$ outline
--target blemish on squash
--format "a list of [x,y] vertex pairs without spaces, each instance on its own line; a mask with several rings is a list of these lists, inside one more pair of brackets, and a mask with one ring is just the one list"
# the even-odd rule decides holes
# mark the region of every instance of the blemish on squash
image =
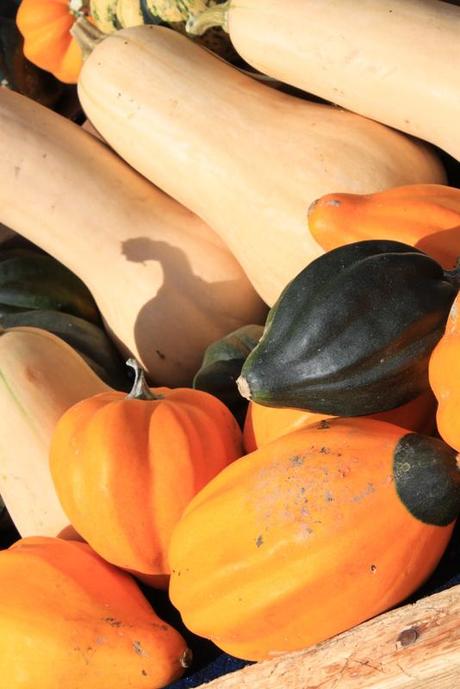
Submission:
[[25,377],[27,381],[33,383],[39,380],[40,376],[34,371],[34,369],[29,366],[26,366],[24,370]]
[[109,617],[105,617],[107,618],[103,618],[103,621],[109,624],[110,626],[114,627],[118,627],[122,626],[122,622],[121,621],[116,619],[117,618]]
[[142,647],[141,642],[139,641],[134,641],[132,645],[134,650],[136,654],[141,655],[145,655],[146,653]]
[[142,669],[141,673],[143,676],[147,676],[148,673],[143,669]]
[[159,350],[157,350],[159,349],[155,350],[157,355],[158,355],[160,359],[164,360],[166,359],[166,355]]
[[334,498],[331,492],[330,491],[326,491],[324,495],[324,497],[326,502],[333,502],[334,500]]
[[319,452],[323,454],[329,454],[331,452],[330,448],[324,446],[320,448]]
[[331,199],[326,201],[325,205],[336,207],[340,207],[341,203],[342,202],[338,199]]
[[374,564],[371,564],[370,569],[371,572],[374,573],[376,572],[377,568],[378,567]]
[[259,548],[264,542],[263,537],[261,534],[257,537],[256,542],[256,547]]
[[318,429],[329,429],[330,427],[330,423],[326,420],[321,420],[318,425]]
[[290,463],[294,466],[300,466],[304,464],[304,457],[299,455],[296,455],[290,458]]
[[355,503],[359,503],[375,491],[375,487],[372,483],[368,483],[367,487],[365,488],[363,492],[357,495],[353,496],[352,501]]

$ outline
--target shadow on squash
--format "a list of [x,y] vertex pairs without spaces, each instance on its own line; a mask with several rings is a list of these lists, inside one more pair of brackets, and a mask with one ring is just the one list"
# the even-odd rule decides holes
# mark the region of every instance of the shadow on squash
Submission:
[[[201,356],[209,342],[222,338],[222,324],[228,323],[227,333],[242,325],[241,321],[231,320],[230,314],[238,312],[238,303],[247,290],[242,281],[234,280],[208,282],[195,275],[189,262],[182,251],[162,241],[155,241],[145,237],[140,237],[123,243],[123,252],[129,261],[139,262],[154,261],[159,263],[163,272],[163,284],[154,297],[143,306],[136,319],[135,334],[136,345],[142,356],[152,348],[152,335],[144,324],[151,322],[156,312],[167,312],[173,298],[177,306],[183,302],[182,319],[166,332],[163,338],[165,342],[183,338],[184,331],[197,337],[195,344],[190,340],[191,348],[201,353],[196,359],[193,369],[193,375],[201,366]],[[181,385],[192,386],[192,377],[182,361],[178,360],[173,362],[179,373]],[[161,362],[167,360],[170,355],[166,347],[155,349],[159,364],[157,369],[161,371]],[[183,277],[179,290],[176,285],[178,273]],[[220,304],[228,305],[227,313],[222,311]],[[261,315],[261,325],[266,315],[264,311]],[[216,316],[219,312],[220,317],[218,322]],[[215,333],[212,338],[213,328]]]

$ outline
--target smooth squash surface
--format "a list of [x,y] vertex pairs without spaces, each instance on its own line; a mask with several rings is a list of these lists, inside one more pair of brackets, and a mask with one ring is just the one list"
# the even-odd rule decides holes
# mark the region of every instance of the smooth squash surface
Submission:
[[164,587],[170,571],[167,556],[171,534],[184,509],[196,493],[228,464],[242,455],[242,435],[235,419],[222,402],[206,392],[189,388],[156,388],[149,390],[138,370],[133,389],[128,396],[120,392],[112,391],[95,395],[76,404],[63,414],[56,425],[50,448],[50,468],[58,496],[71,522],[86,541],[106,560],[145,578],[153,585]]
[[211,225],[228,245],[265,301],[271,305],[289,280],[323,251],[306,229],[307,208],[316,198],[333,190],[354,193],[371,193],[396,185],[419,182],[444,182],[444,173],[436,157],[418,143],[379,124],[327,105],[316,104],[281,93],[243,74],[176,32],[160,26],[138,26],[110,34],[95,46],[85,63],[79,79],[79,97],[87,116],[108,143],[136,169]]
[[135,355],[158,384],[172,385],[189,384],[198,369],[206,346],[245,323],[264,321],[266,309],[237,262],[214,232],[199,219],[139,176],[102,143],[72,122],[16,93],[0,89],[0,141],[3,153],[0,159],[0,220],[53,255],[83,280],[93,295],[109,330],[125,356]]
[[460,28],[460,6],[436,0],[363,0],[358,3],[353,0],[265,0],[231,0],[222,7],[213,8],[217,25],[224,24],[237,51],[252,66],[273,77],[368,117],[435,144],[460,160],[460,109],[459,86],[460,60],[459,42]]
[[41,535],[56,536],[69,526],[69,520],[62,509],[55,490],[49,467],[49,453],[52,433],[59,418],[71,406],[87,397],[109,389],[74,350],[58,337],[40,329],[28,327],[17,327],[0,331],[0,416],[2,420],[2,432],[0,436],[1,469],[0,474],[0,493],[14,523],[21,536]]
[[[282,436],[302,428],[315,426],[334,417],[299,409],[270,407],[251,402],[248,406],[244,422],[243,437],[244,446],[247,453],[251,452]],[[429,390],[404,404],[390,410],[371,415],[369,418],[385,421],[416,432],[430,435],[434,433],[437,402],[433,393]]]

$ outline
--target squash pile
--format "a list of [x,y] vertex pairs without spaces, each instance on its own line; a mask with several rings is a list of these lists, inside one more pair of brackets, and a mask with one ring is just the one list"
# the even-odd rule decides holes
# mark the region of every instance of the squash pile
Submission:
[[11,88],[0,88],[0,221],[14,236],[0,246],[0,413],[4,421],[0,443],[0,539],[7,519],[18,529],[15,541],[0,540],[0,672],[9,689],[161,689],[200,666],[190,649],[198,638],[243,661],[258,661],[321,642],[401,603],[429,579],[448,547],[460,510],[460,272],[459,57],[460,7],[435,0],[317,2],[310,0],[21,0],[16,19],[27,59],[75,90],[81,117],[69,118]]

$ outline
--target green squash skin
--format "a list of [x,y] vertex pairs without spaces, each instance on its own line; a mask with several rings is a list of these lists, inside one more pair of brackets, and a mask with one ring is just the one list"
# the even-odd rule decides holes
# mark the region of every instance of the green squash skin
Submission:
[[239,394],[236,381],[240,374],[244,362],[249,354],[257,344],[263,332],[263,326],[250,324],[239,328],[226,336],[208,346],[205,351],[201,367],[195,375],[192,384],[194,388],[210,393],[222,401],[231,411],[241,426],[244,422],[248,402]]
[[439,264],[421,251],[403,243],[383,240],[368,240],[342,246],[319,257],[296,276],[286,287],[269,313],[263,337],[244,363],[239,384],[241,393],[258,403],[268,406],[297,408],[338,416],[359,416],[388,410],[409,401],[428,388],[428,361],[434,347],[443,334],[449,311],[458,290]]
[[27,249],[14,249],[0,251],[0,311],[40,309],[62,311],[72,314],[96,324],[100,324],[100,314],[93,298],[85,284],[75,275],[52,257],[46,254]]
[[413,516],[424,523],[439,526],[447,526],[455,520],[460,512],[460,472],[457,461],[457,452],[439,439],[414,433],[410,433],[401,438],[395,450],[393,466],[393,473],[396,490],[401,501]]

